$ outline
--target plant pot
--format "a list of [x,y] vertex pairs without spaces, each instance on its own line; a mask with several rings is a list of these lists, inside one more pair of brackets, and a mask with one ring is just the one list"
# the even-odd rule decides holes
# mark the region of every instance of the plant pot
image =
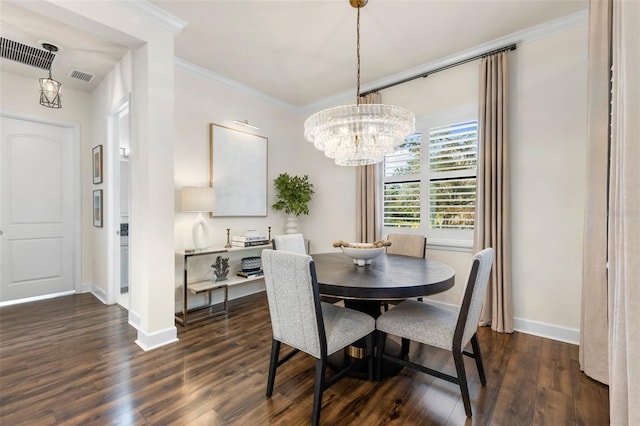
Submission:
[[295,216],[288,216],[285,223],[285,233],[288,234],[294,234],[298,233],[298,218]]

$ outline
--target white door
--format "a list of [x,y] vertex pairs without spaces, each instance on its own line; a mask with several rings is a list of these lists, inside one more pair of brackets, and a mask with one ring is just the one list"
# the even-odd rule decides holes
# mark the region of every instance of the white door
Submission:
[[73,229],[74,198],[73,189],[73,129],[21,119],[1,117],[0,164],[0,231],[0,302],[47,295],[75,290],[74,276]]

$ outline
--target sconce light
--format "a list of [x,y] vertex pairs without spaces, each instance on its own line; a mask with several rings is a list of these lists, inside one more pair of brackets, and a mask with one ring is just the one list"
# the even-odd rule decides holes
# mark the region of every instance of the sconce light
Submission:
[[248,121],[249,120],[233,120],[234,123],[239,125],[251,128],[257,130],[259,130],[259,127],[255,125],[250,124]]
[[184,187],[181,192],[182,211],[187,212],[197,212],[198,215],[192,229],[193,242],[196,249],[202,249],[207,247],[209,242],[209,228],[202,214],[204,212],[212,212],[214,207],[215,199],[213,187]]
[[[40,91],[40,104],[50,108],[61,108],[61,83],[53,79],[51,73],[51,64],[49,67],[49,78],[40,78],[39,81],[41,90]],[[48,43],[43,43],[42,47],[52,53],[58,51],[58,47]]]

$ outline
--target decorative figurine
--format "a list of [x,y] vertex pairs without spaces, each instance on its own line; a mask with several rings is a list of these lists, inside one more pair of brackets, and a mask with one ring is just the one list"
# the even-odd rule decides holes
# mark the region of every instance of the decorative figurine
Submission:
[[215,275],[215,282],[219,282],[227,280],[229,278],[227,277],[229,270],[229,258],[222,258],[221,256],[217,256],[215,263],[211,265],[212,268]]
[[226,229],[227,235],[227,241],[225,246],[223,247],[228,248],[232,248],[232,246],[230,242],[230,229],[228,228]]

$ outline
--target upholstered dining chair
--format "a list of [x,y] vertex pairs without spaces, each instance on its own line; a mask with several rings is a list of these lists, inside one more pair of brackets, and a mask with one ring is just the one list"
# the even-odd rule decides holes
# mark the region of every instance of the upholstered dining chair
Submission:
[[[424,235],[408,234],[389,234],[386,239],[391,242],[391,245],[386,247],[386,253],[388,254],[422,258],[426,258],[426,251],[427,239]],[[388,310],[388,302],[383,302],[384,311]],[[423,297],[419,297],[418,300],[423,301]]]
[[[265,249],[262,253],[262,261],[273,335],[266,394],[268,399],[272,396],[277,368],[301,351],[316,358],[312,425],[319,423],[323,392],[358,364],[352,363],[328,379],[325,378],[328,356],[363,338],[365,339],[369,378],[373,380],[373,333],[375,329],[375,319],[364,313],[322,302],[320,300],[315,268],[312,258],[308,255],[284,251]],[[280,349],[282,342],[294,349],[285,356],[280,359]]]
[[[477,338],[477,330],[485,294],[494,257],[494,250],[488,247],[473,256],[460,310],[456,313],[430,304],[409,300],[402,302],[392,309],[378,317],[376,324],[378,335],[377,346],[379,353],[377,365],[377,378],[379,379],[383,359],[423,372],[459,385],[467,418],[472,417],[472,413],[464,364],[463,354],[474,358],[482,386],[487,384],[479,344]],[[385,342],[387,334],[402,337],[403,351],[409,349],[408,342],[412,341],[451,351],[453,355],[457,376],[455,377],[409,361],[404,353],[398,358],[384,353]],[[473,352],[466,351],[465,347],[470,341]]]
[[302,254],[306,254],[306,245],[302,234],[288,234],[284,235],[274,236],[272,243],[274,250],[280,250],[298,253]]
[[398,255],[422,258],[425,258],[426,254],[426,244],[427,240],[424,235],[408,234],[389,234],[387,240],[391,242],[391,245],[387,247],[386,252],[388,254]]

